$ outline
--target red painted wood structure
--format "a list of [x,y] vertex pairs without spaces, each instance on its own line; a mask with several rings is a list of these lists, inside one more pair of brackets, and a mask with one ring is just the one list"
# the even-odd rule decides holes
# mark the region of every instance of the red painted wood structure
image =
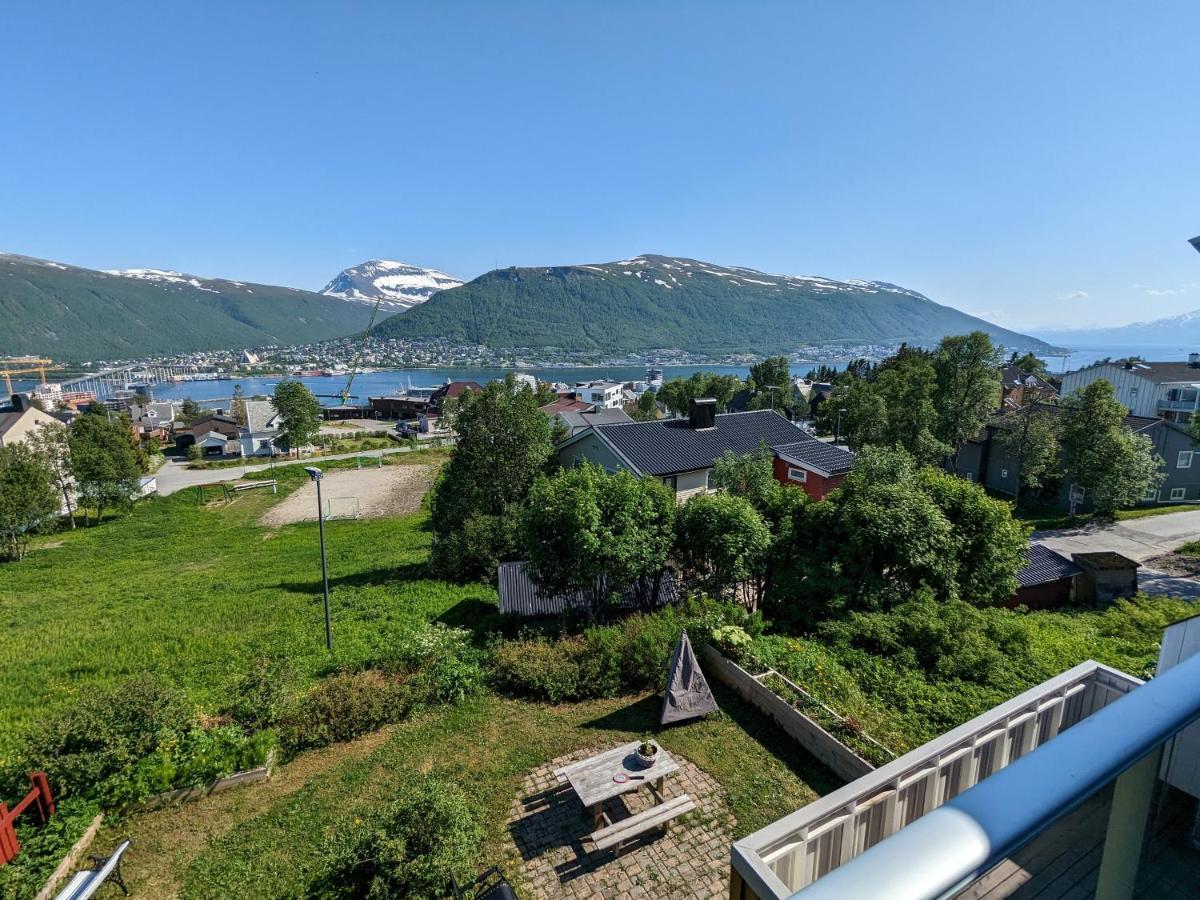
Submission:
[[28,810],[38,825],[46,825],[55,810],[54,801],[45,772],[38,771],[29,773],[31,788],[27,795],[10,810],[5,802],[0,802],[0,865],[6,864],[16,856],[20,848],[14,825],[15,820]]

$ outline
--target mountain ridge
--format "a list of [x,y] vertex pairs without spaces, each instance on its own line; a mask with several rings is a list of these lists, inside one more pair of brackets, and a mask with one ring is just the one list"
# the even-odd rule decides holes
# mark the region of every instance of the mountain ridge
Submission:
[[724,266],[688,258],[649,254],[609,263],[494,269],[463,285],[437,293],[420,306],[375,326],[377,336],[415,340],[443,339],[503,349],[513,348],[616,353],[674,349],[710,354],[786,352],[807,344],[868,343],[936,343],[943,335],[980,329],[1012,349],[1050,350],[1049,345],[1036,338],[1011,331],[936,302],[918,292],[883,281],[840,280],[817,276],[774,275],[750,268]]
[[1100,328],[1039,330],[1038,334],[1056,342],[1071,343],[1137,344],[1190,345],[1200,348],[1200,308],[1183,313],[1152,320],[1132,322],[1125,325]]
[[43,355],[62,361],[127,358],[151,354],[249,348],[274,344],[289,345],[345,336],[366,327],[371,312],[366,306],[296,288],[197,276],[165,269],[96,270],[12,253],[0,253],[0,355]]

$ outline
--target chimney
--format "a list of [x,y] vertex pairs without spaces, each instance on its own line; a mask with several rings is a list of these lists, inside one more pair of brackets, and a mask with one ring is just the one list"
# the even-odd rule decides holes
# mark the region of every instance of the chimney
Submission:
[[716,402],[715,398],[702,398],[689,401],[689,425],[692,430],[706,430],[715,428]]
[[1200,368],[1200,353],[1193,352],[1188,354],[1188,363],[1191,368]]

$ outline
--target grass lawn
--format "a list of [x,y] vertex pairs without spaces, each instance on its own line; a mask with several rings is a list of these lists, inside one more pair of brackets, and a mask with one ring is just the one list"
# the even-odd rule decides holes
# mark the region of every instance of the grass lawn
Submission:
[[[251,884],[257,897],[299,897],[317,872],[320,842],[335,822],[361,814],[393,798],[406,780],[429,772],[457,782],[470,792],[487,834],[487,847],[479,865],[503,862],[511,878],[517,872],[517,859],[503,860],[509,803],[520,794],[524,778],[538,765],[580,748],[601,748],[654,731],[662,698],[651,695],[555,706],[522,702],[485,695],[456,708],[432,710],[362,740],[298,757],[271,783],[212,797],[186,807],[139,816],[106,830],[97,846],[105,850],[130,835],[137,849],[126,860],[125,873],[134,895],[213,897],[242,896]],[[727,793],[740,837],[811,801],[839,783],[768,721],[731,695],[718,691],[717,698],[728,713],[665,730],[658,736],[662,744],[717,777]]]
[[[418,616],[481,629],[496,615],[496,593],[488,585],[452,585],[424,577],[429,538],[424,516],[327,522],[326,529],[335,647],[332,658],[325,651],[317,528],[315,522],[267,529],[256,522],[275,496],[260,492],[241,493],[231,505],[196,506],[193,491],[141,502],[128,516],[107,519],[98,527],[58,533],[41,539],[24,561],[0,566],[0,625],[7,651],[0,660],[0,755],[32,717],[53,714],[84,684],[110,682],[134,673],[157,673],[184,687],[195,702],[212,711],[250,659],[262,654],[286,654],[304,677],[312,678],[369,657],[387,643],[390,629],[403,620]],[[304,473],[295,466],[276,469],[282,494],[304,483]],[[428,453],[396,454],[394,464],[431,462]]]
[[[1048,508],[1027,508],[1023,507],[1013,510],[1014,517],[1030,525],[1036,530],[1057,529],[1082,526],[1096,519],[1090,514],[1071,516],[1063,510]],[[1170,504],[1166,505],[1139,507],[1118,511],[1115,518],[1118,522],[1200,509],[1200,504]]]

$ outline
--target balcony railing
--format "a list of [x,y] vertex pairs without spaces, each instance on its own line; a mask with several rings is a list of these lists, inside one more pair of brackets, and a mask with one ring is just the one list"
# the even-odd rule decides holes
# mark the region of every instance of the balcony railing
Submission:
[[1158,412],[1169,411],[1179,411],[1194,412],[1197,408],[1197,399],[1185,400],[1176,400],[1160,399],[1157,405]]
[[815,881],[1039,747],[1141,684],[1140,680],[1090,660],[1047,681],[736,843],[732,848],[733,896],[782,900]]

